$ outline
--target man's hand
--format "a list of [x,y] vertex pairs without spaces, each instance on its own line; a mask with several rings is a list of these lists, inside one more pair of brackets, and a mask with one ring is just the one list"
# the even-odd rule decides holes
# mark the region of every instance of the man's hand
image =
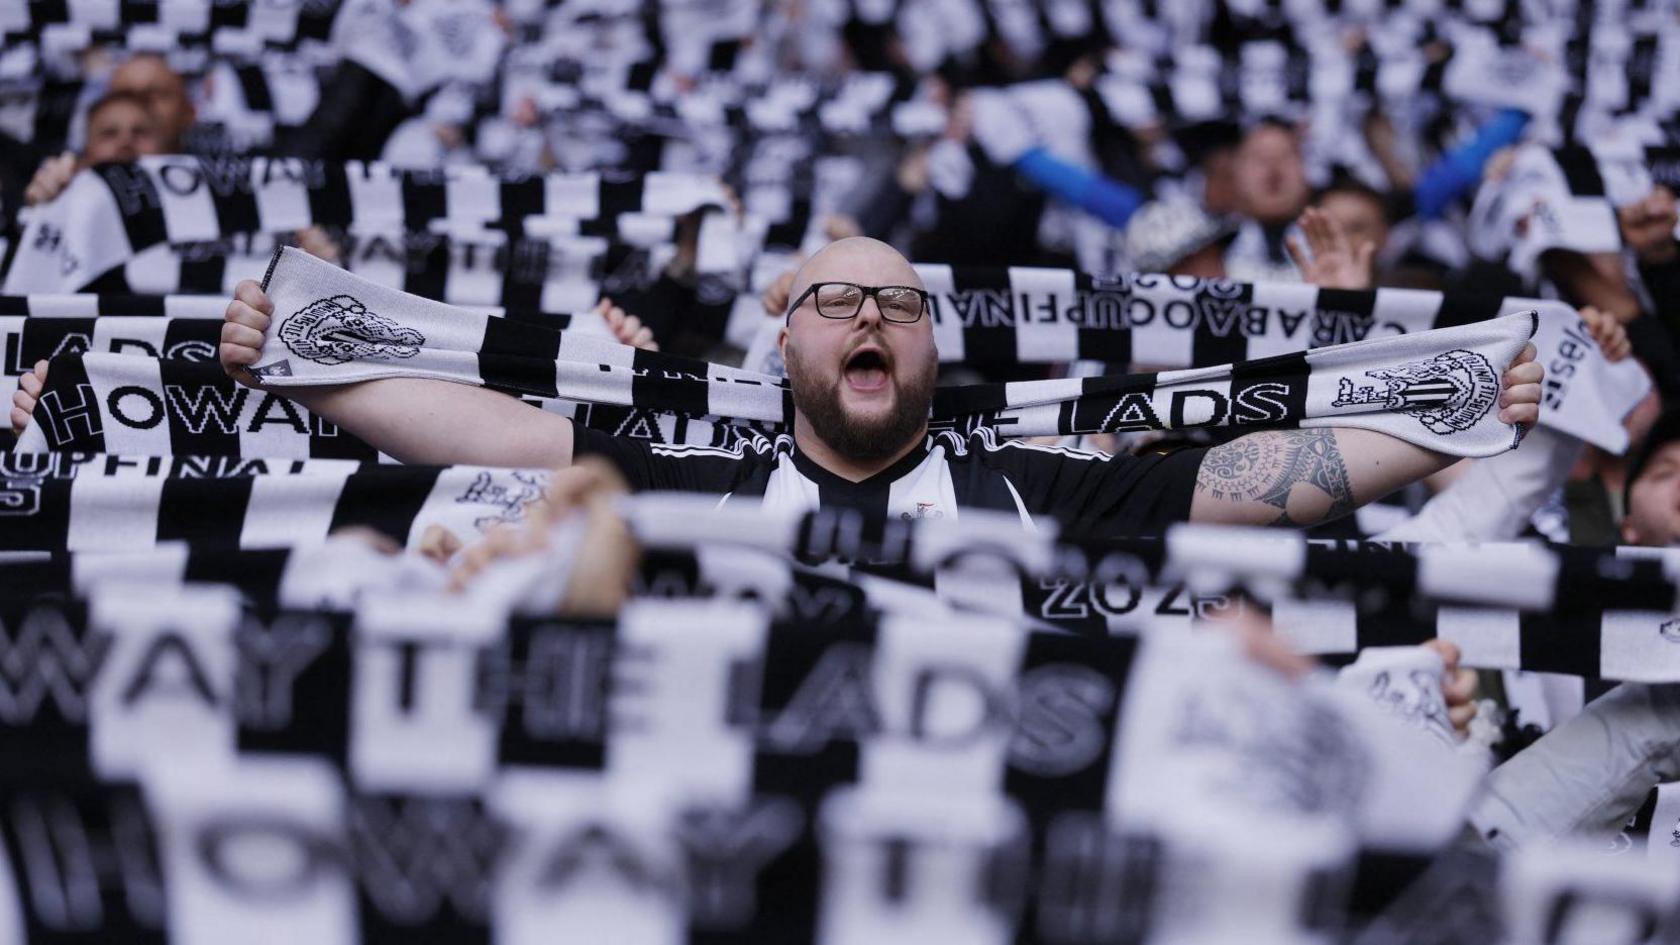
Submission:
[[1462,656],[1460,648],[1452,642],[1440,639],[1431,639],[1421,646],[1437,653],[1444,663],[1441,686],[1448,712],[1449,719],[1460,740],[1468,736],[1470,724],[1478,711],[1474,699],[1478,684],[1477,671],[1459,666]]
[[237,285],[233,299],[227,308],[218,351],[219,360],[225,372],[239,383],[254,387],[260,385],[247,369],[259,360],[264,338],[271,321],[273,305],[255,280],[244,280]]
[[1503,375],[1498,418],[1502,423],[1531,425],[1537,421],[1541,396],[1541,384],[1544,374],[1543,368],[1537,361],[1537,348],[1530,341],[1512,362]]
[[337,265],[341,264],[342,249],[320,225],[312,225],[296,231],[294,235],[299,248],[321,260]]
[[779,318],[785,315],[789,303],[791,290],[797,270],[790,269],[777,277],[761,295],[761,301],[767,316]]
[[[402,462],[435,465],[468,464],[527,468],[561,466],[571,461],[573,428],[570,419],[530,407],[518,399],[493,390],[430,378],[393,377],[334,385],[287,387],[283,395],[325,420]],[[241,281],[225,314],[217,357],[227,375],[248,386],[260,386],[248,368],[258,361],[274,307],[257,282]]]
[[28,425],[47,378],[48,362],[43,359],[36,363],[31,371],[20,377],[18,387],[13,394],[13,406],[10,417],[13,432],[20,435]]
[[1292,647],[1286,639],[1275,632],[1270,617],[1257,606],[1246,605],[1235,608],[1234,616],[1212,618],[1234,634],[1250,659],[1277,672],[1290,680],[1298,680],[1311,673],[1315,665],[1313,661]]
[[898,186],[904,193],[912,195],[920,194],[928,188],[931,180],[929,166],[929,146],[924,143],[914,147],[902,158],[895,171],[895,180]]
[[825,237],[830,241],[834,241],[866,235],[857,219],[849,214],[841,213],[831,213],[825,219],[823,228]]
[[66,189],[79,169],[79,160],[73,152],[67,151],[43,162],[26,188],[24,195],[25,204],[31,206],[50,202]]
[[593,311],[604,320],[614,336],[620,343],[648,351],[658,351],[659,347],[650,328],[646,327],[638,317],[627,313],[609,298],[603,297]]
[[[547,548],[559,523],[580,515],[585,526],[578,540],[578,553],[572,559],[560,611],[563,616],[607,617],[615,614],[627,598],[641,552],[614,503],[629,490],[618,470],[596,458],[587,458],[574,465],[555,470],[542,498],[525,506],[522,522],[500,525],[486,533],[483,538],[462,548],[456,541],[451,568],[451,585],[460,590],[497,562],[537,553]],[[440,538],[439,548],[449,548],[452,535]]]
[[1589,333],[1608,362],[1615,363],[1625,359],[1631,352],[1631,344],[1624,324],[1613,315],[1591,306],[1586,306],[1581,309],[1579,314],[1587,326]]
[[1659,184],[1645,198],[1618,209],[1618,220],[1623,240],[1643,264],[1666,264],[1680,258],[1680,245],[1676,244],[1675,229],[1680,218],[1673,193]]
[[1376,247],[1369,239],[1353,245],[1342,226],[1336,219],[1316,208],[1307,208],[1296,221],[1307,240],[1311,255],[1304,253],[1298,240],[1290,236],[1286,241],[1286,248],[1305,281],[1323,288],[1342,289],[1369,289],[1374,285],[1373,260]]

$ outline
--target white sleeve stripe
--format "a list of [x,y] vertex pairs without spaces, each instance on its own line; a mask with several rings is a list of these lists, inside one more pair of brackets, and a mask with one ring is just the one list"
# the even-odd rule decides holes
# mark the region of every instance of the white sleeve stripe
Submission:
[[1017,512],[1022,524],[1023,528],[1029,532],[1037,532],[1036,525],[1028,511],[1020,494],[1008,476],[1004,475],[1003,480],[1015,504]]

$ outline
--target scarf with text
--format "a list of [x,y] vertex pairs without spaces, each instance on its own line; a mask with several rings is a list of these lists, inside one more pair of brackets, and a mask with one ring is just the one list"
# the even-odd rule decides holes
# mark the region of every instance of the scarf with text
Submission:
[[[1057,380],[939,389],[935,394],[932,418],[937,425],[994,426],[1010,436],[1254,424],[1309,427],[1346,426],[1376,430],[1455,455],[1490,455],[1515,445],[1512,432],[1495,418],[1500,376],[1537,326],[1537,312],[1432,332],[1339,345],[1233,365],[1144,375]],[[509,331],[502,320],[482,318],[365,282],[293,249],[279,251],[264,284],[277,313],[253,373],[271,388],[354,382],[392,376],[429,377],[512,388],[533,395],[783,425],[792,420],[792,396],[782,382],[759,373],[694,362],[549,331]]]
[[[706,498],[648,494],[626,501],[635,536],[648,548],[636,592],[652,598],[706,598],[761,603],[780,619],[837,627],[881,613],[942,617],[964,612],[1096,638],[1149,625],[1189,626],[1256,606],[1301,650],[1340,662],[1372,648],[1417,644],[1438,636],[1460,645],[1466,665],[1653,682],[1680,681],[1674,556],[1655,549],[1594,550],[1516,544],[1483,546],[1308,542],[1299,536],[1188,526],[1172,530],[1164,541],[1057,541],[1048,522],[1026,534],[1015,520],[973,512],[952,523],[892,521],[880,541],[859,543],[855,510],[836,509],[787,518],[754,508],[719,510]],[[295,605],[352,599],[317,596],[306,581],[326,573],[351,590],[379,590],[392,568],[321,567],[318,543],[337,530],[360,524],[413,548],[433,525],[470,539],[497,524],[520,521],[524,504],[540,496],[548,476],[536,471],[373,466],[342,462],[8,454],[4,460],[9,529],[5,550],[37,554],[0,566],[0,586],[88,591],[91,582],[117,578],[166,583],[212,580],[236,583],[247,596]],[[839,562],[810,569],[793,562]]]
[[[214,363],[223,317],[228,305],[227,296],[124,296],[78,294],[74,295],[0,297],[0,394],[9,399],[20,375],[31,370],[39,360],[86,353],[135,355],[167,361]],[[490,317],[506,317],[555,329],[612,336],[604,320],[592,311],[574,315],[553,313],[510,313],[494,306],[479,310]]]
[[1557,250],[1591,254],[1620,252],[1624,247],[1616,209],[1645,198],[1656,185],[1680,190],[1680,147],[1652,146],[1637,138],[1585,146],[1550,148],[1535,144],[1522,147],[1505,176],[1482,185],[1472,215],[1472,246],[1482,255],[1498,258],[1507,254],[1512,268],[1531,277],[1536,273],[1542,253]]
[[452,167],[431,171],[403,171],[379,163],[337,163],[287,158],[202,158],[155,155],[130,164],[101,165],[77,176],[63,195],[31,212],[9,265],[3,291],[9,294],[75,291],[149,247],[169,242],[213,241],[248,232],[287,233],[315,225],[354,225],[375,230],[426,230],[436,221],[446,221],[451,228],[526,227],[535,216],[559,229],[594,235],[581,221],[597,221],[611,233],[649,217],[673,217],[707,205],[729,204],[714,178],[655,171],[646,175],[554,174],[517,181],[502,180],[480,167]]
[[[998,270],[920,264],[915,267],[931,297],[930,316],[941,362],[979,366],[1093,361],[1136,370],[1196,368],[1473,323],[1532,309],[1541,315],[1533,340],[1549,373],[1541,423],[1617,453],[1627,449],[1627,435],[1621,420],[1650,390],[1650,380],[1635,362],[1606,363],[1577,313],[1557,301],[1402,289],[1335,290],[1302,283],[1247,283],[1152,274],[1131,274],[1104,280],[1071,270],[1020,267]],[[784,371],[776,344],[780,320],[763,320],[743,366],[775,375]]]

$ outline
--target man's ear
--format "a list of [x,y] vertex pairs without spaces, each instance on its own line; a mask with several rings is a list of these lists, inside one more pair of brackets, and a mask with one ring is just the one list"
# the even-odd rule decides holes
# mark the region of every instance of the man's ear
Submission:
[[789,341],[790,333],[788,326],[785,324],[779,328],[777,345],[778,351],[784,364],[786,363],[786,347]]

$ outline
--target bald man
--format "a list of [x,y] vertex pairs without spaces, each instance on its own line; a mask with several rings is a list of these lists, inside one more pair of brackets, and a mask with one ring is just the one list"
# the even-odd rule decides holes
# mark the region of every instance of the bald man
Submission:
[[[389,379],[287,392],[310,409],[404,462],[538,467],[567,465],[577,456],[599,454],[621,468],[633,489],[696,491],[792,509],[839,505],[860,509],[869,519],[955,517],[961,508],[987,508],[1054,517],[1067,524],[1111,534],[1147,534],[1179,521],[1307,526],[1334,517],[1446,466],[1451,459],[1375,432],[1340,429],[1260,431],[1211,448],[1116,456],[1003,441],[988,429],[967,435],[927,430],[938,359],[925,290],[911,265],[889,245],[863,237],[835,241],[808,259],[795,276],[780,342],[795,405],[793,431],[776,437],[753,435],[732,449],[656,445],[592,431],[493,391],[426,379]],[[255,282],[242,282],[226,314],[219,357],[230,374],[248,384],[273,308]],[[1537,417],[1541,371],[1530,345],[1505,373],[1500,420],[1532,424]]]

